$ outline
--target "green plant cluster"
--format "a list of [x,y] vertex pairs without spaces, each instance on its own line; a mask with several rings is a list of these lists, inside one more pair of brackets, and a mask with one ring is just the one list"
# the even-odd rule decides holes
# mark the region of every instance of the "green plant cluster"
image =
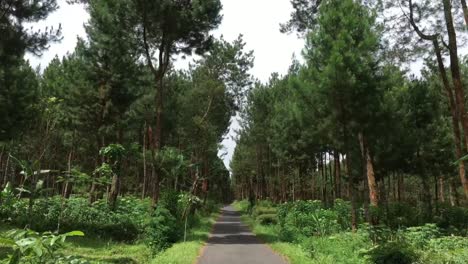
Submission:
[[[367,249],[362,249],[361,253],[369,262],[378,264],[395,263],[409,264],[412,263],[447,263],[460,264],[467,263],[468,255],[468,237],[457,236],[453,235],[449,236],[443,235],[443,231],[435,224],[425,224],[425,225],[401,229],[394,231],[382,226],[378,228],[381,235],[379,240],[375,240],[373,246]],[[365,231],[372,236],[373,232],[370,232],[371,227]]]
[[84,236],[84,233],[80,231],[74,231],[62,234],[54,234],[50,232],[39,233],[31,230],[12,230],[6,234],[6,237],[0,239],[1,244],[12,246],[12,252],[5,261],[5,263],[12,264],[26,263],[37,264],[67,263],[80,264],[87,263],[86,261],[70,256],[63,256],[57,253],[58,249],[64,246],[64,243],[67,237],[80,236]]
[[[37,199],[34,204],[30,213],[27,209],[28,205],[28,201],[23,199],[17,199],[11,207],[3,208],[0,216],[2,220],[20,228],[27,226],[32,229],[40,232],[54,230],[64,231],[81,230],[87,234],[104,238],[109,238],[118,241],[132,241],[138,238],[149,215],[148,210],[149,206],[149,202],[127,197],[119,199],[116,209],[112,211],[105,200],[99,200],[90,205],[87,199],[83,198],[72,198],[64,201],[61,197],[50,197],[52,198]],[[30,221],[31,217],[35,221]]]
[[279,221],[281,238],[287,241],[300,240],[304,237],[330,235],[342,231],[346,231],[350,229],[349,221],[351,208],[349,203],[339,200],[336,203],[336,208],[334,207],[328,209],[324,207],[321,201],[314,200],[316,201],[300,201],[285,203],[279,206],[278,213],[278,217]]
[[[301,249],[312,263],[324,263],[365,264],[376,263],[381,264],[406,263],[463,264],[467,263],[468,255],[468,239],[464,225],[464,208],[458,207],[445,207],[439,204],[434,219],[436,223],[424,223],[424,218],[420,215],[421,209],[414,208],[407,204],[390,204],[386,215],[390,219],[381,220],[379,225],[370,225],[364,222],[365,216],[365,210],[360,207],[359,227],[356,232],[351,232],[351,206],[349,202],[337,199],[332,207],[326,207],[319,201],[299,201],[273,205],[271,202],[258,201],[252,211],[251,217],[255,226],[253,230],[267,230],[268,237],[276,237],[272,241],[284,241]],[[249,202],[244,200],[236,202],[235,206],[244,214],[248,213]],[[279,221],[275,224],[267,220],[273,212],[275,217]],[[383,213],[379,211],[371,211],[370,214]],[[395,214],[400,216],[391,217]],[[403,208],[407,209],[402,213]]]
[[445,203],[436,203],[430,215],[426,214],[423,203],[417,206],[406,203],[392,202],[386,206],[378,209],[372,207],[371,213],[380,220],[380,222],[394,229],[406,227],[419,226],[429,222],[435,223],[441,228],[448,233],[468,234],[468,208],[460,206],[455,206]]
[[[164,192],[155,211],[151,212],[149,199],[142,200],[131,196],[119,198],[114,209],[109,206],[106,200],[99,200],[90,205],[88,199],[79,197],[73,197],[66,200],[59,197],[42,198],[35,201],[31,213],[28,209],[28,199],[9,199],[0,205],[0,220],[13,226],[20,228],[27,227],[38,232],[53,231],[67,232],[75,230],[80,230],[91,236],[118,241],[125,241],[130,242],[139,239],[149,239],[154,248],[159,250],[180,239],[183,229],[184,220],[182,216],[187,206],[186,193]],[[192,199],[188,213],[188,228],[194,225],[198,218],[198,214],[208,214],[218,209],[218,204],[209,200],[202,206],[200,199]],[[177,232],[169,233],[176,229]]]

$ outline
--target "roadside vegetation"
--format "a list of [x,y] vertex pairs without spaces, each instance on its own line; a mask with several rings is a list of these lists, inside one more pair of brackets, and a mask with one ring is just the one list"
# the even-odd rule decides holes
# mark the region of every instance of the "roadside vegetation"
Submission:
[[[97,201],[90,206],[85,199],[76,197],[68,199],[64,206],[60,198],[41,199],[36,201],[30,215],[27,209],[27,201],[21,200],[16,200],[11,204],[10,211],[3,210],[1,215],[2,223],[8,227],[0,230],[0,259],[8,259],[9,263],[17,263],[15,259],[20,263],[53,263],[113,263],[162,263],[158,260],[169,259],[173,262],[163,263],[192,263],[206,240],[210,229],[219,209],[219,205],[211,202],[202,203],[193,200],[191,207],[192,212],[187,220],[181,217],[187,205],[187,201],[183,195],[172,192],[163,194],[158,208],[152,213],[149,208],[150,199],[142,200],[131,197],[123,197],[118,199],[114,210],[110,209],[106,201]],[[52,233],[46,230],[58,230]],[[183,255],[179,249],[184,249]]]
[[[468,255],[467,221],[468,213],[467,208],[453,208],[449,210],[458,211],[459,218],[453,218],[453,215],[440,216],[438,223],[431,223],[413,222],[406,217],[417,217],[418,211],[409,211],[407,215],[402,217],[391,212],[387,223],[375,226],[367,224],[364,220],[365,215],[360,215],[359,228],[356,232],[352,232],[350,223],[351,207],[349,203],[342,200],[336,200],[332,207],[326,207],[319,201],[301,201],[276,204],[266,200],[260,201],[252,207],[246,200],[234,202],[234,206],[243,213],[243,219],[263,241],[267,242],[276,251],[287,258],[292,264],[313,263],[403,263],[428,263],[440,264],[447,263],[460,264],[467,263]],[[407,221],[403,225],[401,221]]]

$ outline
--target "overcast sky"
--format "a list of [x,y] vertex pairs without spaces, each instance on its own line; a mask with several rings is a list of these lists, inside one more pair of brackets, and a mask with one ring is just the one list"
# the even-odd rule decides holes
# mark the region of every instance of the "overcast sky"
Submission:
[[[288,35],[279,33],[279,24],[287,21],[292,10],[289,0],[221,0],[223,5],[223,21],[219,29],[212,33],[218,37],[223,35],[226,40],[231,41],[237,38],[238,34],[243,34],[247,50],[254,50],[255,64],[251,72],[254,77],[262,81],[267,81],[272,72],[277,72],[284,75],[290,65],[293,54],[299,57],[304,44],[303,40],[297,38],[294,34]],[[83,25],[87,22],[89,16],[82,6],[63,3],[58,11],[50,15],[46,21],[40,24],[42,28],[46,25],[53,26],[62,25],[63,33],[63,40],[59,43],[51,45],[49,50],[45,52],[42,57],[27,56],[31,63],[35,67],[40,65],[43,69],[57,55],[61,57],[75,49],[77,36],[86,37]],[[225,163],[228,168],[236,143],[232,140],[239,123],[233,118],[230,132],[223,141],[224,149],[220,151]],[[183,61],[176,61],[175,66],[181,68],[186,67],[190,59]]]

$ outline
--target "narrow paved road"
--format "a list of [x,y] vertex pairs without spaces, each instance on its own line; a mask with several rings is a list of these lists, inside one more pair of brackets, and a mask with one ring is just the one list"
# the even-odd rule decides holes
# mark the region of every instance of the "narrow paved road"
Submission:
[[199,258],[198,264],[284,264],[288,264],[285,260],[274,252],[267,246],[263,243],[250,231],[248,227],[241,222],[239,213],[231,206],[223,207],[221,216],[214,226],[213,231],[204,249],[202,254]]

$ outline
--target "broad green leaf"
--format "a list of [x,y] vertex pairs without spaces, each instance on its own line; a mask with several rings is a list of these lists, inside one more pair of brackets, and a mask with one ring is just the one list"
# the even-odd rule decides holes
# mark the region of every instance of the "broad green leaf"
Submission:
[[63,234],[66,236],[85,236],[84,232],[80,231],[72,231],[67,233]]

